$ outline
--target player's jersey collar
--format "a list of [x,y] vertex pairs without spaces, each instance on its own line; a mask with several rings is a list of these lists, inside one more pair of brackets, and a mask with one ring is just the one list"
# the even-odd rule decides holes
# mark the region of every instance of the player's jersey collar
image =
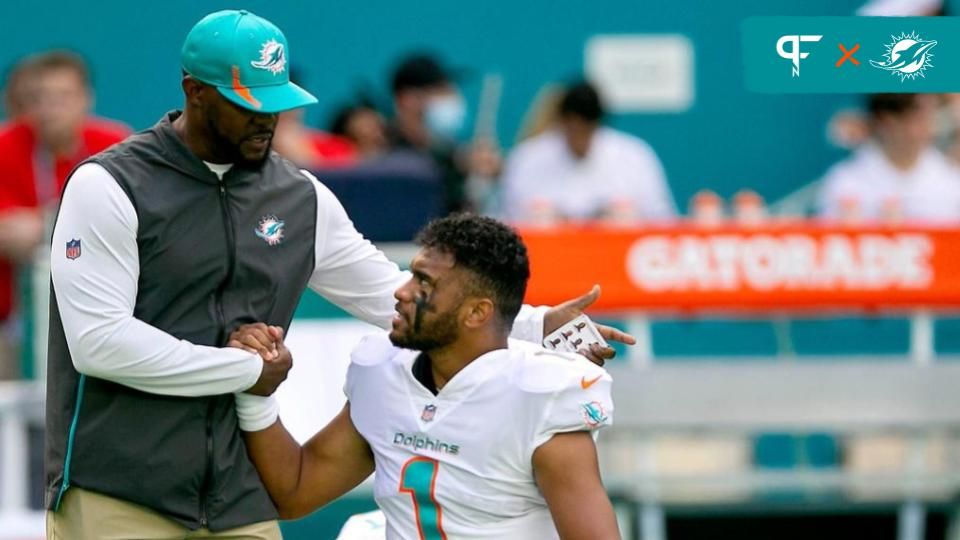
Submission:
[[511,353],[506,349],[499,349],[487,353],[477,358],[465,367],[458,373],[435,395],[416,379],[412,370],[414,362],[419,353],[406,355],[403,359],[403,368],[407,390],[410,397],[410,403],[418,416],[425,405],[433,403],[437,405],[436,416],[429,422],[421,422],[421,429],[427,430],[430,425],[436,424],[445,416],[454,409],[474,391],[495,375],[503,372],[504,366],[510,361]]

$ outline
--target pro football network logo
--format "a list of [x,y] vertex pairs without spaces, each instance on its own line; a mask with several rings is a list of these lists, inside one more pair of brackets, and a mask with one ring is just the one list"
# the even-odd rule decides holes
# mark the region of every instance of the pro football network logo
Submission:
[[72,239],[66,243],[66,251],[65,249],[66,258],[70,260],[75,260],[81,256],[81,239]]
[[581,404],[583,418],[587,426],[591,428],[595,428],[607,422],[608,418],[602,405],[602,404],[596,401]]
[[925,77],[924,72],[932,66],[931,60],[934,55],[929,51],[939,42],[931,40],[923,40],[915,31],[908,34],[903,33],[899,36],[891,36],[892,42],[885,46],[887,51],[883,56],[883,61],[870,60],[871,66],[889,71],[894,75],[898,75],[902,82],[908,79],[914,79],[918,77]]
[[[798,77],[800,74],[800,61],[808,57],[810,53],[801,51],[801,43],[806,42],[819,42],[823,35],[785,35],[780,37],[776,45],[776,49],[779,56],[792,62],[793,66],[792,71],[792,77]],[[790,50],[786,49],[786,44],[790,44]]]
[[269,245],[273,246],[281,243],[284,237],[284,222],[274,215],[268,215],[261,218],[257,227],[255,230],[255,234]]
[[270,39],[263,44],[259,52],[260,56],[260,60],[251,61],[251,65],[255,68],[270,71],[273,75],[277,75],[285,70],[286,62],[284,46],[274,39]]
[[421,420],[425,422],[430,422],[434,419],[437,410],[437,406],[432,404],[427,404],[424,408],[421,415]]

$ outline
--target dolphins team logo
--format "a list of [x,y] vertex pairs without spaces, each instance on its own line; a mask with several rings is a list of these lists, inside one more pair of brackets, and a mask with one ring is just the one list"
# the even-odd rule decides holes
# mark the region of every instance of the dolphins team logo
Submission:
[[602,404],[596,400],[591,402],[581,404],[582,415],[585,423],[590,428],[595,428],[609,421],[609,419]]
[[255,232],[256,236],[264,240],[269,245],[273,246],[281,243],[284,236],[284,222],[274,215],[268,215],[261,218]]
[[931,40],[923,40],[915,31],[908,34],[902,33],[899,37],[891,36],[893,42],[885,46],[887,50],[882,61],[869,60],[872,66],[889,71],[894,75],[898,75],[902,82],[908,79],[914,79],[918,77],[924,77],[924,71],[932,66],[931,60],[934,55],[929,51],[939,42]]
[[274,76],[285,71],[286,61],[284,46],[274,39],[270,39],[263,44],[259,52],[260,56],[260,60],[251,61],[251,65],[255,68],[270,71]]

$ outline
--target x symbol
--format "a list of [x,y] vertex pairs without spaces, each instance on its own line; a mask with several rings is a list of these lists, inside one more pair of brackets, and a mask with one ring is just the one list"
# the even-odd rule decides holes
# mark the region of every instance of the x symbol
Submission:
[[841,51],[845,54],[836,62],[835,67],[840,67],[845,61],[849,59],[853,64],[859,66],[861,63],[852,56],[860,47],[859,43],[857,43],[848,51],[842,43],[838,45]]

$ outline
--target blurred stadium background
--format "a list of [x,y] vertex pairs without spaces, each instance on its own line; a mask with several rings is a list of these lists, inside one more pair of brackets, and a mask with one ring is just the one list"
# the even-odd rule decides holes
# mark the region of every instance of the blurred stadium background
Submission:
[[[572,281],[607,285],[598,318],[636,333],[641,342],[611,364],[616,383],[617,425],[600,437],[604,478],[617,506],[625,539],[666,540],[781,538],[959,539],[960,435],[960,320],[954,317],[958,296],[905,298],[888,308],[886,292],[846,295],[827,286],[798,300],[754,291],[739,302],[690,288],[672,304],[668,294],[652,305],[625,291],[610,268],[624,263],[624,253],[597,241],[586,265],[575,248],[566,256],[551,241],[576,241],[588,225],[539,224],[529,230],[534,255],[552,264],[551,281],[531,292],[533,302],[581,292]],[[720,223],[708,204],[748,189],[770,203],[768,212],[801,218],[811,213],[815,181],[850,151],[844,137],[834,134],[839,112],[861,108],[862,95],[752,95],[743,88],[739,27],[744,17],[762,15],[851,15],[864,4],[861,0],[802,0],[644,3],[616,0],[591,5],[574,1],[301,3],[250,0],[242,5],[218,1],[138,3],[107,0],[93,4],[5,1],[0,66],[13,66],[26,55],[57,48],[73,49],[89,63],[97,113],[141,130],[181,103],[178,57],[183,37],[196,20],[215,9],[243,7],[271,20],[285,31],[300,82],[321,100],[306,113],[306,125],[327,129],[336,110],[363,97],[391,117],[390,74],[399,59],[412,51],[429,51],[452,67],[469,113],[457,137],[467,144],[480,132],[507,156],[520,138],[545,85],[592,77],[608,101],[607,125],[645,140],[658,156],[683,223],[619,222],[609,237],[710,237],[696,222],[728,235],[753,235],[782,226],[739,207],[741,222]],[[31,264],[19,266],[17,317],[19,380],[0,382],[0,539],[42,539],[43,359],[47,273],[42,247]],[[431,171],[378,160],[353,166],[317,167],[318,175],[341,199],[359,228],[403,266],[411,256],[410,236],[425,220],[444,212],[442,185]],[[308,291],[288,337],[298,364],[281,391],[284,420],[298,437],[307,437],[338,410],[349,349],[369,328]],[[332,539],[348,515],[375,508],[367,489],[363,489],[305,519],[284,524],[285,539]],[[948,226],[930,233],[934,247],[955,246],[959,230]],[[815,235],[802,221],[792,221],[787,233]],[[890,235],[900,229],[869,223],[865,232]],[[902,222],[913,234],[926,235],[924,224]],[[836,232],[857,243],[858,228]],[[936,2],[916,2],[911,8],[923,12]]]

